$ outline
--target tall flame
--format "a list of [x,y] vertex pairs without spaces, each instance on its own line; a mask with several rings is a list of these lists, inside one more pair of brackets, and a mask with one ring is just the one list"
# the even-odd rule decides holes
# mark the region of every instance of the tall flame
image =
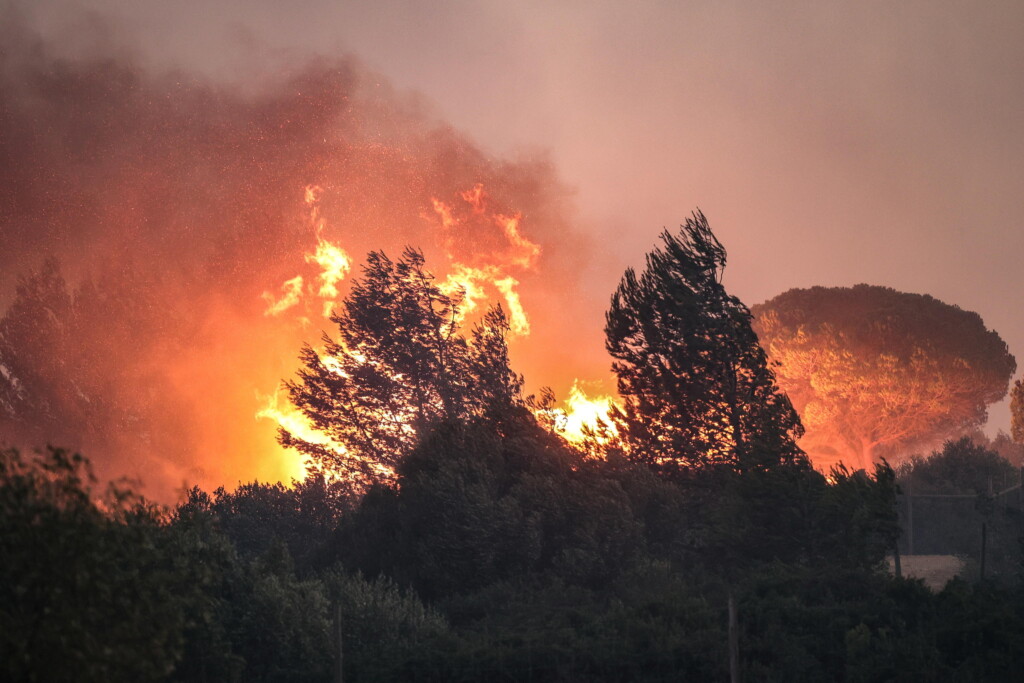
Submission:
[[[316,185],[307,185],[304,192],[304,200],[309,208],[309,222],[313,227],[316,239],[315,250],[304,255],[305,262],[319,266],[320,270],[317,276],[320,285],[315,291],[311,285],[306,293],[320,297],[323,301],[321,312],[325,318],[330,316],[340,294],[338,284],[345,279],[351,269],[351,260],[347,252],[324,237],[326,223],[322,216],[319,203],[323,191],[321,187]],[[263,292],[262,297],[269,304],[263,315],[276,316],[299,304],[303,296],[305,281],[301,274],[283,282],[281,286],[282,296],[277,299],[271,292]]]
[[[540,246],[524,237],[518,228],[522,217],[518,212],[510,217],[499,213],[488,214],[487,193],[482,183],[477,183],[474,187],[457,194],[470,209],[469,217],[458,218],[454,207],[437,198],[431,200],[434,211],[439,220],[447,256],[450,262],[450,272],[441,289],[447,293],[460,289],[465,293],[464,313],[469,315],[476,307],[478,301],[489,299],[485,290],[492,287],[502,298],[508,315],[511,333],[515,336],[526,336],[530,334],[530,322],[517,290],[519,281],[509,272],[513,269],[533,270],[541,253]],[[500,249],[475,255],[478,266],[458,261],[453,254],[455,234],[460,228],[477,231],[488,227],[496,228],[504,244]]]
[[[425,219],[434,221],[447,259],[439,268],[445,275],[439,286],[444,293],[462,295],[460,324],[480,313],[480,306],[500,300],[507,312],[511,336],[527,337],[531,330],[529,318],[518,291],[519,281],[514,273],[534,270],[542,250],[521,233],[522,215],[517,212],[510,215],[490,211],[487,194],[483,184],[478,183],[468,190],[457,193],[455,203],[449,203],[435,197],[429,201],[434,215],[424,214]],[[323,190],[317,184],[305,187],[304,200],[309,209],[308,219],[316,240],[315,249],[305,255],[305,262],[319,267],[317,288],[300,274],[283,282],[280,297],[264,291],[263,298],[269,303],[264,314],[276,316],[299,305],[304,296],[317,296],[323,301],[323,315],[327,317],[340,296],[339,285],[351,271],[351,261],[346,251],[326,238],[327,224],[321,212],[320,201]],[[573,384],[563,408],[554,409],[551,421],[566,440],[579,445],[590,439],[605,440],[616,433],[609,416],[615,401],[611,396],[588,396],[578,381]],[[293,407],[276,391],[264,397],[255,417],[269,420],[303,440],[327,446],[341,455],[346,453],[344,445],[331,442],[327,436],[316,431],[302,413]],[[472,243],[491,246],[471,253],[469,262],[456,258],[460,238],[477,240]],[[305,462],[296,457],[292,477],[305,469]],[[354,358],[359,359],[358,351],[344,350]]]

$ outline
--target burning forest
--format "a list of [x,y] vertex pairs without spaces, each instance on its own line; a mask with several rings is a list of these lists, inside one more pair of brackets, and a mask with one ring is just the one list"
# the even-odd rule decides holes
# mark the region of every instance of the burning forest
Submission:
[[463,314],[473,318],[498,301],[507,313],[517,367],[536,380],[566,392],[576,379],[605,382],[597,334],[591,351],[570,344],[577,327],[561,309],[577,287],[575,277],[590,247],[573,224],[569,194],[544,159],[496,160],[431,116],[428,109],[352,61],[313,63],[252,94],[180,74],[151,75],[132,63],[107,58],[75,63],[48,57],[44,44],[12,34],[3,57],[3,241],[0,288],[6,309],[3,358],[3,430],[7,442],[37,447],[50,441],[92,453],[101,474],[142,479],[151,495],[171,500],[185,484],[220,485],[255,479],[287,481],[304,476],[302,458],[276,445],[276,429],[298,419],[283,399],[279,384],[294,374],[301,343],[318,340],[369,250],[422,249],[446,291],[464,290]]
[[[357,58],[296,53],[255,78],[217,78],[186,66],[158,66],[145,51],[103,42],[105,19],[82,11],[86,39],[68,48],[37,27],[49,7],[0,0],[0,486],[0,678],[29,681],[399,681],[928,680],[1005,681],[1024,667],[1022,564],[1024,389],[1010,345],[977,313],[929,296],[876,285],[794,287],[775,246],[800,251],[760,225],[734,242],[738,212],[692,210],[676,228],[650,233],[645,257],[611,259],[641,216],[625,181],[616,244],[584,217],[578,195],[548,152],[497,153],[448,122],[425,97],[396,86]],[[740,264],[785,292],[750,308],[737,294],[725,243],[741,246]],[[1009,393],[1011,434],[987,419]],[[627,178],[641,145],[604,171]],[[751,233],[767,256],[751,268]],[[809,258],[806,272],[843,280]],[[925,584],[921,567],[950,570]],[[441,28],[448,6],[422,23]]]

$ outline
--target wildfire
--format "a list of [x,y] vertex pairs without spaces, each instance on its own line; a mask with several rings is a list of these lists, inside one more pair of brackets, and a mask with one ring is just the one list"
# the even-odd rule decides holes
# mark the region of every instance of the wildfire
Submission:
[[[315,250],[305,255],[306,263],[319,265],[320,273],[316,276],[320,286],[315,290],[310,285],[308,293],[317,295],[323,300],[321,313],[325,318],[330,316],[339,295],[338,283],[345,279],[351,269],[351,260],[347,252],[324,237],[326,223],[321,214],[319,203],[323,188],[315,185],[305,187],[304,200],[309,208],[309,221],[313,227],[317,243]],[[263,315],[276,316],[299,304],[305,290],[305,280],[301,274],[283,282],[280,289],[284,293],[279,299],[269,292],[264,292],[261,297],[269,303]]]
[[[334,443],[322,433],[315,430],[303,414],[293,406],[285,398],[283,401],[278,388],[272,394],[258,397],[264,406],[254,414],[257,419],[268,419],[297,436],[311,442],[330,447],[340,455],[346,453],[343,445]],[[293,480],[303,480],[306,475],[306,463],[304,458],[298,457],[290,457],[288,461],[286,476]]]
[[[0,135],[21,131],[7,164],[12,192],[1,193],[2,268],[4,316],[38,316],[56,331],[20,324],[11,351],[25,366],[0,368],[32,394],[13,422],[26,445],[56,438],[95,457],[101,476],[143,476],[149,494],[168,501],[184,481],[210,488],[244,480],[271,481],[302,470],[301,458],[274,441],[275,427],[288,419],[286,390],[275,403],[267,396],[282,379],[294,377],[301,345],[336,329],[324,315],[340,308],[365,253],[378,249],[396,257],[406,245],[422,249],[438,286],[446,282],[467,292],[467,329],[493,304],[500,302],[514,330],[511,344],[516,368],[565,392],[574,376],[589,377],[589,367],[606,365],[598,343],[563,344],[580,333],[570,316],[559,315],[558,292],[576,288],[587,259],[586,239],[571,221],[571,199],[550,164],[496,158],[396,94],[354,61],[325,59],[283,70],[251,92],[194,78],[156,79],[135,61],[115,59],[125,78],[110,79],[108,58],[80,60],[14,59],[0,77],[16,97],[5,99]],[[44,275],[39,262],[52,254],[63,267],[52,285],[19,293],[16,276]],[[72,139],[89,154],[73,154],[53,140]],[[39,73],[58,73],[60,88]],[[104,126],[80,126],[81,120],[104,121]],[[22,214],[25,207],[43,207],[43,213]],[[96,98],[98,82],[110,85]]]
[[[458,194],[451,204],[437,198],[431,198],[432,213],[422,216],[435,225],[437,237],[448,259],[447,272],[438,287],[449,296],[459,292],[462,298],[459,324],[480,313],[480,305],[500,300],[506,311],[512,337],[525,337],[531,333],[530,320],[519,294],[516,274],[535,269],[542,248],[521,234],[522,213],[508,215],[490,210],[488,194],[480,183]],[[346,251],[326,238],[327,223],[321,211],[320,199],[323,191],[319,185],[308,185],[303,193],[309,221],[316,240],[315,248],[304,255],[305,263],[319,267],[315,277],[300,274],[283,282],[278,293],[264,292],[262,296],[268,304],[263,315],[277,316],[299,305],[305,297],[318,297],[322,303],[322,314],[327,318],[340,297],[339,285],[351,271],[351,260]],[[588,396],[578,381],[573,384],[563,408],[552,409],[546,419],[567,441],[580,445],[589,442],[605,443],[617,433],[609,417],[615,403],[614,397],[602,395]],[[300,439],[328,447],[344,457],[346,448],[314,429],[304,415],[276,390],[272,394],[261,396],[256,418],[269,420]],[[296,456],[290,469],[292,478],[304,477],[306,462]],[[468,260],[456,257],[456,252],[467,252],[463,242],[483,247],[470,252]],[[358,351],[344,351],[358,360]],[[324,363],[334,360],[325,356]]]
[[[510,269],[533,270],[541,252],[540,246],[521,235],[519,228],[522,217],[520,213],[509,216],[498,213],[488,214],[488,198],[483,184],[477,183],[474,187],[458,194],[465,207],[456,207],[436,198],[431,199],[433,209],[440,223],[443,244],[451,264],[451,270],[441,289],[447,293],[461,289],[465,294],[463,313],[467,315],[476,309],[478,301],[488,299],[486,288],[492,288],[503,300],[508,315],[511,333],[515,336],[526,336],[530,334],[530,322],[517,290],[519,281],[510,273]],[[478,234],[489,230],[493,231],[489,241],[501,244],[501,248],[488,252],[484,251],[474,256],[475,264],[458,261],[453,254],[456,237],[461,230],[475,237],[489,237]]]
[[264,313],[267,316],[276,316],[298,304],[302,295],[304,281],[303,276],[299,275],[284,282],[281,287],[283,294],[278,300],[271,292],[264,292],[261,297],[268,302],[268,306]]
[[592,439],[599,444],[606,443],[617,436],[618,432],[610,414],[620,404],[614,397],[607,395],[589,396],[581,386],[579,380],[575,380],[564,403],[564,408],[554,408],[545,417],[554,424],[554,429],[564,438],[571,443],[581,445]]

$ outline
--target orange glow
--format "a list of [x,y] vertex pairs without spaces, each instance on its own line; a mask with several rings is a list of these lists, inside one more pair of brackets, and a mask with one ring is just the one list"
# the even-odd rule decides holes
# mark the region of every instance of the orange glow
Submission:
[[[340,454],[344,453],[344,447],[339,444],[331,444],[327,437],[313,429],[309,422],[302,413],[292,406],[285,397],[281,396],[279,390],[275,390],[271,395],[260,397],[264,406],[256,412],[255,417],[259,419],[271,420],[275,425],[286,429],[293,434],[312,443],[329,446]],[[288,461],[290,471],[282,473],[286,480],[303,480],[306,475],[306,466],[305,459],[293,451],[285,451],[290,457]]]
[[[315,250],[304,255],[305,262],[319,266],[320,270],[317,276],[320,285],[314,292],[311,285],[308,294],[318,296],[323,300],[321,312],[324,318],[329,317],[340,294],[338,284],[345,279],[351,269],[351,259],[345,251],[324,237],[326,223],[321,214],[319,203],[323,190],[317,185],[307,185],[304,192],[304,201],[309,207],[309,222],[313,228],[317,242]],[[283,282],[281,286],[282,296],[277,299],[271,292],[264,292],[261,297],[269,303],[263,315],[276,316],[300,303],[303,295],[305,280],[301,274]]]
[[581,386],[581,382],[577,379],[573,383],[568,396],[564,401],[564,407],[552,409],[548,415],[544,415],[542,421],[552,423],[555,431],[573,445],[582,445],[590,441],[600,444],[605,444],[618,435],[618,431],[610,415],[616,407],[621,408],[621,404],[615,397],[608,395],[588,395]]
[[[39,380],[32,388],[53,412],[18,415],[16,439],[28,447],[52,441],[80,450],[95,461],[99,477],[140,477],[149,496],[172,501],[184,483],[211,489],[255,480],[287,480],[303,471],[300,457],[279,447],[276,428],[290,419],[284,391],[271,403],[278,384],[295,377],[302,345],[338,331],[325,315],[340,306],[368,251],[379,250],[395,258],[407,245],[421,250],[439,286],[465,289],[467,332],[492,304],[501,303],[514,330],[508,343],[513,368],[524,375],[531,391],[548,384],[564,395],[574,377],[604,376],[607,364],[600,341],[600,310],[592,297],[577,296],[593,247],[575,219],[572,195],[550,164],[497,158],[387,89],[353,61],[308,64],[251,93],[188,80],[155,79],[132,62],[123,65],[129,78],[111,80],[91,62],[62,64],[57,71],[69,86],[57,88],[27,72],[10,75],[27,96],[11,103],[10,129],[27,132],[10,167],[18,200],[9,203],[12,248],[5,251],[0,300],[6,308],[17,299],[16,278],[36,272],[47,255],[57,257],[68,293],[67,340],[53,345],[57,363],[30,352],[41,345],[27,331],[17,343]],[[45,142],[78,138],[87,154],[67,155],[68,147]],[[97,82],[110,84],[110,97],[96,97]],[[29,312],[58,309],[30,301]],[[83,119],[104,125],[70,125]]]
[[[458,193],[456,203],[449,204],[437,198],[430,200],[447,262],[432,262],[429,267],[439,276],[439,288],[447,295],[462,294],[459,324],[475,319],[489,306],[500,302],[506,311],[512,339],[526,337],[531,333],[530,321],[518,290],[519,280],[512,274],[534,271],[541,253],[540,247],[521,234],[522,215],[518,212],[509,216],[489,211],[487,194],[483,185],[478,183],[468,190]],[[280,289],[285,293],[278,298],[265,292],[263,298],[270,304],[264,315],[278,315],[299,305],[303,295],[320,297],[324,304],[323,316],[327,316],[341,295],[339,285],[351,271],[351,261],[346,251],[323,237],[329,227],[321,212],[322,189],[314,184],[305,187],[304,200],[309,209],[308,219],[317,240],[316,250],[305,255],[305,263],[319,265],[319,288],[315,290],[299,275],[285,282]],[[609,396],[588,397],[577,381],[570,391],[564,407],[556,409],[552,419],[561,435],[572,443],[582,444],[589,438],[603,442],[608,438],[599,436],[603,429],[614,435],[616,431],[608,416],[615,399]],[[268,421],[305,441],[327,446],[340,455],[347,453],[346,448],[313,429],[302,413],[290,405],[278,389],[268,395],[262,395],[256,418]],[[454,256],[459,240],[475,240],[489,247],[470,254],[471,263]],[[287,476],[296,477],[305,471],[305,464],[298,453],[292,453]],[[351,357],[361,360],[357,350],[346,350]],[[321,355],[326,364],[334,360]]]
[[299,275],[291,279],[287,280],[282,284],[281,289],[283,293],[281,297],[276,299],[274,294],[270,292],[264,292],[261,297],[269,304],[263,314],[267,316],[276,316],[298,304],[302,295],[304,281],[303,276]]

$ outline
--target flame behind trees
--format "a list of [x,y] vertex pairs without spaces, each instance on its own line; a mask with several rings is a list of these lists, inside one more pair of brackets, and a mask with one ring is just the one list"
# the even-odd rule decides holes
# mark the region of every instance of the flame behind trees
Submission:
[[861,285],[850,288],[792,289],[755,308],[756,328],[770,357],[778,363],[778,381],[799,411],[807,431],[801,443],[819,466],[840,460],[867,469],[877,457],[897,457],[910,448],[928,446],[980,426],[987,417],[987,406],[1005,396],[1016,362],[997,333],[986,328],[980,316],[925,295],[903,293],[884,287]]
[[391,477],[398,462],[411,451],[420,436],[442,421],[470,417],[499,417],[522,405],[521,378],[510,370],[506,340],[510,327],[501,307],[492,308],[475,327],[468,339],[460,333],[463,301],[461,291],[446,295],[424,268],[423,253],[408,248],[396,263],[378,251],[370,253],[361,278],[354,283],[340,311],[330,318],[339,327],[338,339],[324,335],[322,352],[306,344],[301,353],[302,368],[298,380],[287,383],[290,398],[310,422],[314,432],[327,438],[307,439],[283,426],[280,431],[281,444],[307,455],[313,468],[350,479],[358,486]]
[[708,465],[725,465],[739,470],[801,459],[802,453],[793,440],[802,433],[799,418],[785,395],[779,391],[765,355],[751,327],[751,315],[744,303],[727,293],[720,279],[726,263],[726,250],[714,236],[704,216],[698,211],[681,228],[679,234],[662,233],[663,246],[647,255],[647,267],[639,277],[628,269],[613,297],[606,324],[607,343],[625,407],[617,416],[632,458],[658,466],[702,467]]

